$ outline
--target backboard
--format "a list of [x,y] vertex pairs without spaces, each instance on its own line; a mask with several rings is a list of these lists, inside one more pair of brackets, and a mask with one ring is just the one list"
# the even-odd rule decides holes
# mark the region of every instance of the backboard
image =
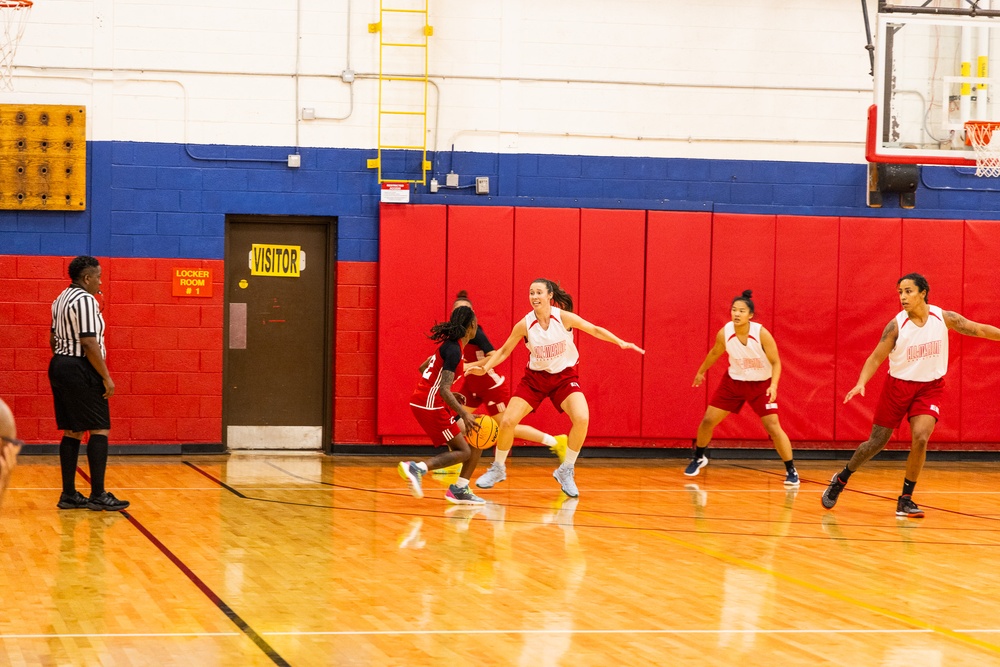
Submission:
[[875,40],[874,101],[869,113],[866,152],[868,162],[976,166],[976,156],[966,137],[965,124],[968,120],[1000,121],[1000,75],[1000,42],[1000,12],[993,9],[994,4],[1000,9],[1000,0],[982,0],[974,4],[966,0],[940,0],[927,6],[901,7],[904,3],[880,3]]

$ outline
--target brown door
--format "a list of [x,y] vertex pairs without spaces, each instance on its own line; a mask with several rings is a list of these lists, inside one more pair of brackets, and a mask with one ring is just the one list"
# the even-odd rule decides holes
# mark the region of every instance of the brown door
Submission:
[[230,449],[328,449],[331,441],[332,405],[331,399],[333,310],[331,306],[334,282],[336,218],[260,216],[227,216],[226,230],[223,395],[223,444]]

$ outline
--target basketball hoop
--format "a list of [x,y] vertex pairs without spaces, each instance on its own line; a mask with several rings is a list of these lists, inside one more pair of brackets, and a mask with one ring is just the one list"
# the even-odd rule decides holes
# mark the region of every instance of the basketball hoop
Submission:
[[1000,177],[1000,138],[994,138],[994,130],[1000,127],[1000,122],[988,121],[968,121],[964,124],[966,131],[966,144],[973,147],[976,158],[976,170],[975,175],[979,177]]
[[0,0],[0,28],[2,32],[0,36],[0,88],[13,91],[12,70],[15,53],[22,36],[33,4],[31,0]]

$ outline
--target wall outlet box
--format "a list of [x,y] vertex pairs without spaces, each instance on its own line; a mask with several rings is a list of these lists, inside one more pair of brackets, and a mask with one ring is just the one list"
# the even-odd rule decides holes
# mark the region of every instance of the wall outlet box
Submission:
[[489,178],[484,176],[485,177],[476,177],[475,185],[476,187],[476,194],[489,194]]
[[287,166],[291,168],[299,168],[301,165],[301,155],[297,154],[288,155],[287,162]]
[[304,120],[311,120],[316,118],[316,113],[314,108],[303,108],[301,112],[301,118]]
[[436,178],[432,178],[429,185],[429,190],[432,194],[438,192],[439,187],[439,183]]
[[446,187],[458,187],[459,183],[459,175],[454,173],[450,173],[446,175]]

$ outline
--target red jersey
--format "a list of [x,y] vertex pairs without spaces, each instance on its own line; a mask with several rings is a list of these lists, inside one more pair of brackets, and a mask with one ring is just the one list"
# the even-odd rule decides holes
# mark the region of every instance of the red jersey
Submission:
[[464,370],[463,352],[461,344],[456,341],[444,341],[434,355],[430,357],[410,400],[410,405],[419,408],[431,410],[447,407],[441,399],[439,392],[441,381],[442,371],[452,371],[456,377],[451,387],[452,391],[456,391],[461,382]]
[[[465,378],[463,385],[467,395],[485,395],[489,390],[502,384],[505,378],[492,369],[485,375],[470,375]],[[483,359],[487,354],[495,349],[485,334],[482,327],[478,327],[476,334],[463,349],[463,362],[471,363]]]

